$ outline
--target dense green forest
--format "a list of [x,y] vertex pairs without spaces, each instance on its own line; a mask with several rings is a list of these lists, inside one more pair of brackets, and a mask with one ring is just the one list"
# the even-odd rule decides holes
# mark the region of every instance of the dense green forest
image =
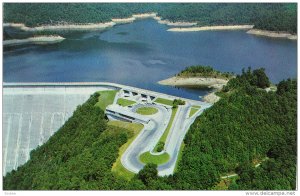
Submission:
[[211,67],[212,66],[195,65],[193,66],[189,66],[187,67],[178,74],[177,75],[177,76],[182,77],[206,77],[221,78],[228,79],[234,76],[234,74],[233,73],[223,72],[225,73],[216,70]]
[[297,33],[297,5],[295,4],[286,4],[284,8],[285,9],[266,10],[266,11],[262,13],[261,17],[257,18],[257,19],[254,24],[255,24],[255,28],[259,29],[275,31],[284,31],[292,33]]
[[[63,189],[135,189],[175,190],[188,189],[196,190],[203,189],[214,189],[220,181],[220,176],[235,172],[239,177],[229,185],[228,189],[251,190],[288,190],[296,188],[297,132],[297,81],[289,79],[281,82],[277,85],[277,91],[267,91],[261,87],[269,81],[265,74],[263,69],[253,70],[249,69],[229,82],[229,88],[223,88],[222,97],[219,101],[197,118],[190,128],[184,140],[185,146],[177,171],[174,175],[166,177],[157,177],[156,165],[149,164],[129,181],[116,176],[111,172],[111,168],[118,155],[118,148],[128,140],[131,131],[107,125],[103,111],[95,105],[98,99],[99,94],[95,94],[84,104],[78,107],[71,118],[42,146],[31,152],[30,159],[26,164],[7,174],[4,178],[4,190]],[[254,167],[259,162],[260,166]]]
[[[257,70],[251,71],[250,69],[231,81],[233,87],[223,95],[223,98],[198,118],[194,122],[185,138],[185,147],[178,175],[180,174],[179,179],[183,178],[182,184],[186,183],[190,187],[195,188],[205,185],[201,180],[194,181],[193,177],[198,175],[210,180],[209,175],[203,176],[207,170],[211,172],[216,176],[234,172],[238,172],[240,178],[229,188],[236,189],[295,189],[296,185],[296,178],[297,120],[297,84],[296,80],[283,81],[279,83],[277,92],[268,92],[260,88],[260,81],[264,76],[257,77]],[[262,162],[262,166],[254,169],[254,164],[266,158],[268,157],[267,161]],[[259,68],[259,72],[264,71]]]
[[164,19],[175,21],[192,21],[197,22],[199,26],[207,25],[254,24],[255,28],[279,31],[287,31],[293,33],[297,33],[297,4],[257,3],[100,3],[14,3],[4,3],[4,22],[24,23],[29,26],[36,26],[44,24],[71,23],[88,23],[105,22],[109,21],[113,18],[128,17],[136,13],[155,12]]

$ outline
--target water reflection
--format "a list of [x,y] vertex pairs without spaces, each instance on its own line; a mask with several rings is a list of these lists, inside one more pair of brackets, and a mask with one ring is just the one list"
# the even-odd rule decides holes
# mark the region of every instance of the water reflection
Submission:
[[215,31],[180,33],[176,32],[168,32],[166,26],[159,24],[153,20],[142,20],[130,24],[120,25],[105,31],[81,32],[61,32],[67,39],[58,44],[37,46],[30,45],[5,48],[3,62],[4,82],[59,82],[104,81],[115,82],[189,98],[196,99],[210,91],[209,89],[196,89],[178,88],[158,85],[157,81],[173,76],[187,66],[196,64],[209,65],[221,71],[240,73],[243,67],[250,66],[254,68],[265,67],[271,81],[275,83],[285,78],[297,76],[297,41],[272,39],[250,35],[242,31]]

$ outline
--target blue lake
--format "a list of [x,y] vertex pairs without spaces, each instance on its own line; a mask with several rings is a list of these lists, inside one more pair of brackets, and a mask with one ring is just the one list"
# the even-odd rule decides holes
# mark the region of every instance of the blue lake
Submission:
[[50,45],[32,45],[4,48],[3,65],[3,78],[4,82],[90,82],[105,81],[119,83],[194,99],[199,99],[199,96],[205,95],[209,90],[178,88],[158,85],[157,81],[173,76],[187,66],[199,64],[211,66],[218,70],[228,72],[241,73],[242,68],[252,67],[252,69],[263,67],[273,83],[277,83],[284,79],[297,77],[297,42],[283,39],[275,39],[250,35],[243,31],[214,31],[192,32],[167,32],[168,27],[160,24],[153,20],[142,20],[129,24],[117,26],[103,32],[88,32],[64,33],[65,40],[61,43]]

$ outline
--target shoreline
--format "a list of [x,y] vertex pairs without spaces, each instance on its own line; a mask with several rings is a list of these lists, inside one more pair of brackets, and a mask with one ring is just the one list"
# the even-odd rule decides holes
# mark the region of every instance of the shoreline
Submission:
[[292,40],[297,40],[297,35],[293,35],[289,33],[285,32],[277,32],[265,30],[256,29],[252,29],[246,32],[249,34],[255,35],[258,36],[262,36],[276,38],[284,38]]
[[223,79],[219,78],[200,77],[181,77],[175,76],[164,80],[158,81],[158,84],[171,86],[186,87],[193,87],[197,86],[202,87],[213,88],[218,90],[222,89],[223,86],[227,84],[228,80]]
[[22,23],[3,23],[3,27],[11,27],[19,29],[25,31],[30,32],[49,31],[70,30],[78,30],[76,31],[85,30],[102,30],[113,27],[114,26],[118,24],[124,24],[133,22],[140,19],[152,18],[158,22],[160,24],[164,24],[170,26],[193,26],[197,24],[198,23],[184,22],[172,22],[168,20],[162,20],[161,17],[157,16],[157,13],[144,13],[140,14],[133,14],[131,17],[127,18],[112,18],[111,21],[103,23],[93,23],[77,24],[73,24],[51,25],[45,25],[33,27],[29,27]]
[[197,22],[184,22],[180,21],[176,22],[172,22],[168,20],[162,20],[161,17],[157,16],[152,19],[156,20],[159,24],[163,24],[169,26],[185,27],[189,27],[197,25]]
[[8,46],[19,45],[31,43],[36,44],[51,44],[60,42],[66,39],[60,36],[39,36],[37,37],[32,37],[24,39],[20,39],[4,40],[3,42],[3,46]]
[[196,27],[178,28],[171,28],[166,31],[177,32],[190,32],[203,31],[220,30],[244,30],[251,29],[255,26],[253,25],[221,25],[217,26],[208,26]]
[[158,22],[157,23],[169,26],[173,27],[166,30],[168,31],[173,32],[189,32],[206,31],[229,30],[248,30],[247,33],[252,34],[258,36],[263,36],[275,38],[284,38],[292,40],[297,40],[297,35],[293,35],[289,33],[285,32],[280,32],[270,31],[266,30],[254,29],[254,25],[225,25],[207,26],[197,27],[197,22],[186,22],[182,21],[172,22],[166,19],[164,20],[155,13],[144,13],[140,14],[134,14],[130,17],[126,18],[112,18],[111,21],[103,23],[94,23],[72,24],[46,25],[39,26],[33,27],[28,27],[22,23],[3,23],[3,27],[11,27],[19,29],[25,31],[30,32],[53,31],[61,31],[66,30],[77,31],[104,30],[113,27],[119,24],[124,24],[131,23],[137,20],[151,18]]
[[172,22],[168,20],[164,20],[155,13],[143,13],[141,14],[134,14],[130,17],[126,18],[112,18],[111,21],[117,24],[122,24],[131,23],[137,20],[148,19],[146,18],[151,18],[155,20],[160,24],[163,24],[169,26],[185,27],[189,27],[197,25],[197,22],[183,22],[185,21]]
[[171,86],[186,87],[201,87],[214,88],[213,92],[210,93],[202,97],[202,101],[213,104],[219,101],[220,97],[215,94],[215,93],[219,91],[224,87],[222,86],[226,85],[229,80],[222,79],[218,78],[196,77],[186,77],[188,78],[175,76],[164,80],[158,81],[158,84]]
[[19,29],[25,31],[30,32],[49,31],[68,30],[102,30],[111,27],[112,27],[117,24],[113,22],[109,22],[105,23],[99,23],[81,24],[77,24],[59,25],[47,25],[35,27],[27,27],[25,24],[21,23],[5,23],[4,22],[3,27],[11,27]]
[[220,99],[221,98],[214,93],[218,92],[216,91],[209,93],[206,95],[202,97],[202,100],[205,102],[213,104],[219,101]]

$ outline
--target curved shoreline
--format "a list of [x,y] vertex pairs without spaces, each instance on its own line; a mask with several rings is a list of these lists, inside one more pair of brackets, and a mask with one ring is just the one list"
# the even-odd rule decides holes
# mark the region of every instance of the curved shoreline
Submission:
[[164,85],[174,86],[183,87],[193,87],[197,86],[204,87],[213,88],[218,90],[222,89],[223,86],[227,84],[228,80],[223,79],[219,78],[200,77],[181,77],[175,76],[164,80],[158,81],[159,84]]
[[246,32],[249,34],[253,34],[253,35],[269,37],[276,38],[285,38],[293,40],[297,40],[297,35],[293,35],[289,33],[285,32],[277,32],[265,30],[256,29],[252,29]]
[[255,25],[225,25],[207,26],[197,27],[197,22],[186,22],[184,21],[172,22],[166,19],[164,20],[155,13],[144,13],[140,14],[134,14],[130,17],[126,18],[112,18],[110,22],[100,23],[73,24],[53,25],[45,25],[34,27],[28,27],[22,23],[3,23],[3,27],[11,27],[19,29],[24,31],[31,32],[49,31],[72,30],[78,31],[99,30],[104,30],[112,27],[116,25],[121,24],[131,23],[137,20],[142,19],[151,18],[155,20],[160,24],[164,24],[165,25],[175,27],[167,29],[167,31],[176,32],[190,32],[205,31],[228,30],[248,30],[247,33],[259,36],[263,36],[275,38],[285,38],[293,40],[297,40],[297,35],[293,35],[289,33],[285,32],[277,32],[257,29],[253,29]]
[[176,22],[172,22],[168,20],[162,20],[161,17],[157,16],[156,16],[152,19],[154,19],[160,24],[164,24],[170,26],[185,27],[189,27],[197,25],[197,22],[179,22],[181,21]]
[[162,20],[160,16],[159,18],[156,13],[145,13],[141,14],[133,14],[131,17],[127,18],[112,18],[110,22],[102,23],[95,23],[79,24],[75,24],[53,25],[45,25],[34,27],[27,27],[25,24],[21,23],[3,23],[3,27],[11,27],[30,32],[48,31],[69,30],[103,30],[114,26],[118,24],[124,24],[133,22],[136,20],[141,19],[152,18],[158,22],[160,24],[164,24],[170,26],[193,26],[197,24],[198,23],[184,22],[172,22],[168,20]]
[[25,39],[20,39],[4,40],[3,42],[3,46],[9,46],[25,44],[31,43],[38,44],[51,44],[60,42],[66,39],[60,36],[39,36],[37,37],[32,37]]
[[197,27],[179,28],[171,28],[166,31],[179,32],[190,32],[201,31],[218,30],[244,30],[251,29],[255,26],[253,25],[223,25],[220,25],[216,26],[207,26]]
[[214,91],[202,97],[202,101],[213,104],[219,101],[220,97],[219,97],[214,93],[218,91],[219,91],[224,87],[222,86],[226,85],[229,80],[227,80],[219,78],[196,77],[187,77],[187,78],[175,76],[158,82],[158,83],[162,85],[176,86],[179,87],[203,87],[216,89]]

